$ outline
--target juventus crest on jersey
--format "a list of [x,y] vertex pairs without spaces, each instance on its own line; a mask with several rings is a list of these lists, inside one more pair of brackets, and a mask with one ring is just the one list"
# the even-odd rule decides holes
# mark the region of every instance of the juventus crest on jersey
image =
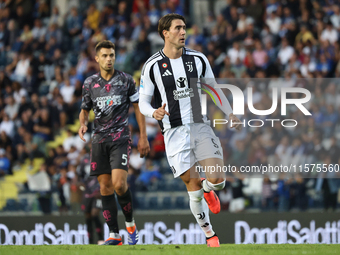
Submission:
[[204,120],[201,113],[200,90],[197,83],[200,78],[214,78],[214,76],[207,58],[200,52],[185,48],[183,48],[183,53],[181,57],[177,59],[170,59],[166,57],[162,50],[150,57],[143,67],[141,79],[140,93],[149,96],[154,96],[154,108],[159,108],[166,102],[166,109],[170,114],[170,116],[165,115],[162,121],[159,122],[163,132],[174,127],[189,123],[202,123]]

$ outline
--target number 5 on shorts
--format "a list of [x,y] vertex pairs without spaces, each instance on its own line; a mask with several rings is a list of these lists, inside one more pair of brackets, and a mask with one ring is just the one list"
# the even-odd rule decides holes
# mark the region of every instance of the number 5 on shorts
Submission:
[[122,159],[126,161],[124,161],[123,160],[122,165],[127,165],[127,154],[122,154]]

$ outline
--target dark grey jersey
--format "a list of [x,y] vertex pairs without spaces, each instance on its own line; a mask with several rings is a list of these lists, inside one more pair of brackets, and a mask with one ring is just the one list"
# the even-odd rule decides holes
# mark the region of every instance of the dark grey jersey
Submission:
[[130,132],[128,126],[128,114],[130,102],[137,103],[139,99],[139,96],[132,76],[116,69],[113,75],[108,81],[101,77],[100,72],[87,78],[84,83],[82,90],[82,100],[81,109],[88,110],[93,109],[95,116],[93,138],[93,143],[111,142],[123,139],[130,139]]

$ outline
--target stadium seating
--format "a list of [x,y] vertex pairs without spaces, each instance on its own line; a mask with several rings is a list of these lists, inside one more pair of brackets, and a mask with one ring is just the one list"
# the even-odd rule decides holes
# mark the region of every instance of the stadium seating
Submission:
[[169,209],[171,209],[172,205],[171,197],[167,196],[168,197],[164,197],[162,203],[162,208],[166,210]]
[[158,198],[157,196],[153,196],[155,197],[151,197],[149,198],[148,207],[147,209],[152,210],[158,210],[162,208],[159,207]]

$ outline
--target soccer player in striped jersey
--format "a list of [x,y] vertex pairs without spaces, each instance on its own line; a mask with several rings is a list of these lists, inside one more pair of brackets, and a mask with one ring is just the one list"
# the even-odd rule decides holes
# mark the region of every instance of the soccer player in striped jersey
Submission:
[[[204,122],[204,118],[201,113],[201,108],[199,84],[197,80],[201,81],[205,78],[212,88],[215,83],[214,76],[210,65],[204,54],[190,49],[185,48],[186,23],[183,16],[176,14],[169,14],[162,17],[159,22],[158,31],[164,42],[164,48],[152,56],[144,65],[141,78],[139,106],[141,113],[148,117],[152,117],[159,121],[164,136],[167,158],[175,178],[180,177],[186,185],[189,194],[190,208],[199,225],[205,233],[208,247],[219,247],[219,240],[212,228],[209,217],[209,209],[215,214],[220,212],[220,202],[214,191],[223,189],[225,185],[225,173],[206,173],[207,179],[201,180],[199,173],[194,169],[197,163],[203,166],[223,166],[223,151],[218,137],[216,137],[211,127]],[[238,117],[233,114],[229,103],[221,89],[215,88],[221,99],[218,105],[234,124],[233,127],[240,128]],[[155,108],[150,105],[154,96]],[[190,82],[195,78],[197,82]]]

